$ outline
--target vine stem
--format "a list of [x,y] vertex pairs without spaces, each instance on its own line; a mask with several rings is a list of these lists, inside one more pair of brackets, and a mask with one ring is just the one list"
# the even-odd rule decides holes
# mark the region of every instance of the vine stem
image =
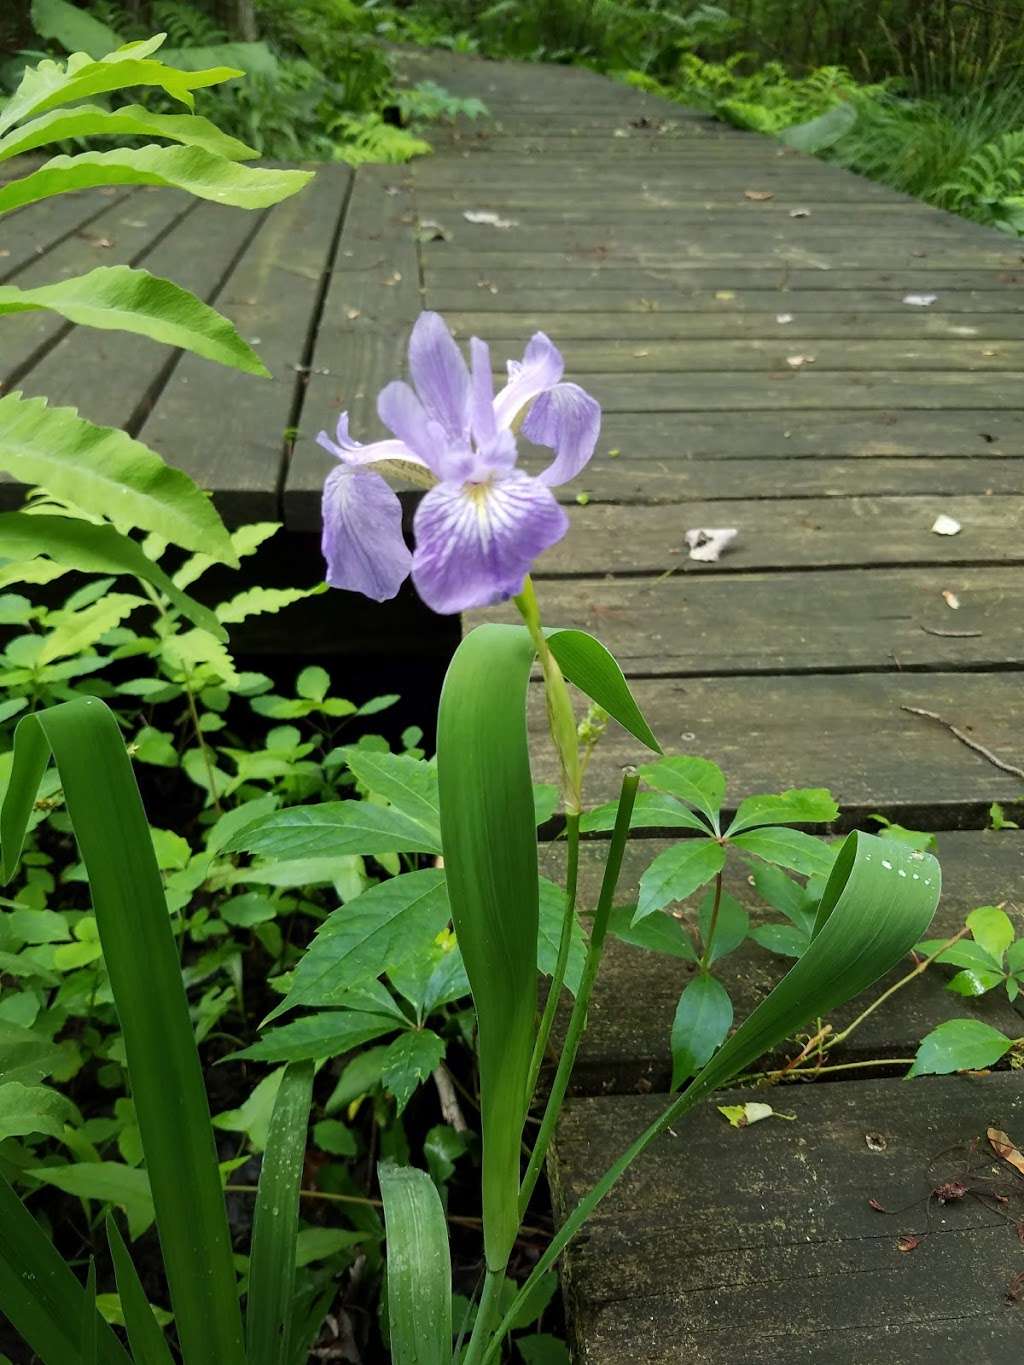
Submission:
[[526,1092],[531,1098],[534,1094],[561,996],[567,969],[572,940],[578,879],[580,831],[580,815],[566,814],[567,847],[565,907],[555,968],[552,975],[549,991],[540,1023],[531,1062]]
[[914,980],[939,958],[946,951],[967,935],[969,930],[966,924],[953,935],[939,946],[932,954],[915,964],[912,970],[882,993],[843,1030],[832,1035],[823,1045],[823,1051],[827,1052],[846,1039],[876,1010],[896,993]]
[[707,936],[700,962],[700,970],[705,972],[708,968],[717,927],[723,891],[724,871],[719,871],[715,878],[714,897]]
[[558,1065],[540,1127],[520,1190],[520,1218],[524,1215],[544,1162],[565,1095],[586,1022],[590,996],[600,963],[614,896],[629,835],[631,818],[639,781],[638,774],[630,773],[623,777],[614,829],[610,843],[596,912],[593,921],[586,959]]

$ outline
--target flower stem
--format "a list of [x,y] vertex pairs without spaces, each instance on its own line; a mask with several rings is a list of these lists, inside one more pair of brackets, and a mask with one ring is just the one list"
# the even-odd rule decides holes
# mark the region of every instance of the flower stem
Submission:
[[472,1333],[461,1365],[479,1365],[490,1334],[490,1326],[499,1305],[499,1296],[504,1280],[504,1269],[494,1271],[488,1267]]
[[700,962],[701,971],[706,971],[709,967],[714,940],[717,928],[723,890],[723,872],[719,871],[715,879],[714,896],[708,930]]
[[548,645],[541,622],[539,607],[531,578],[527,575],[521,592],[514,600],[534,643],[543,674],[549,726],[560,762],[563,803],[566,815],[579,815],[582,808],[581,786],[582,778],[576,722],[567,686],[559,665]]
[[576,814],[566,816],[567,851],[565,908],[556,962],[532,1057],[526,1092],[528,1097],[533,1096],[547,1049],[554,1020],[561,997],[572,941],[572,932],[575,921],[575,908],[578,878],[580,816]]
[[833,1034],[824,1044],[823,1051],[827,1052],[846,1039],[876,1010],[898,991],[910,983],[936,961],[939,956],[967,935],[969,931],[966,923],[960,930],[944,942],[929,956],[916,963],[912,970],[886,990],[865,1009],[841,1032]]
[[593,920],[585,965],[574,1003],[564,1044],[543,1117],[520,1192],[520,1218],[524,1215],[544,1162],[567,1088],[586,1021],[590,995],[597,975],[613,901],[628,837],[632,813],[639,781],[638,774],[627,774],[623,778],[615,824],[609,848],[597,909]]

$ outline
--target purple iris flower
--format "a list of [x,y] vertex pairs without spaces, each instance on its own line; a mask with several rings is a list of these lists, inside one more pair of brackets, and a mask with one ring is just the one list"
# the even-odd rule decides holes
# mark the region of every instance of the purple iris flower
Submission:
[[[378,397],[378,414],[394,438],[364,445],[349,438],[347,412],[340,416],[335,441],[322,431],[317,442],[340,460],[323,487],[323,545],[328,583],[381,601],[393,598],[410,572],[419,595],[434,611],[449,614],[502,601],[520,592],[534,559],[566,534],[569,518],[550,490],[574,477],[592,457],[600,427],[599,403],[576,384],[562,382],[564,359],[547,336],[538,331],[527,345],[521,362],[508,361],[508,382],[494,395],[488,345],[473,337],[469,368],[441,315],[424,311],[413,328],[409,345],[410,385],[400,380],[387,384]],[[378,464],[428,487],[414,518],[415,549],[411,553],[402,537],[400,500],[373,465]],[[553,462],[535,478],[516,467],[517,451],[512,425],[525,408],[522,435],[554,451]]]

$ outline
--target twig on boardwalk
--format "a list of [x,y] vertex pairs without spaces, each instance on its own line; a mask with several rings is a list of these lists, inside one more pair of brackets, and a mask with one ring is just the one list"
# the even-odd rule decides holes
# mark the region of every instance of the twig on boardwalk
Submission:
[[976,630],[948,630],[932,628],[925,625],[921,625],[922,631],[931,635],[946,638],[977,638],[982,636],[983,632]]
[[935,713],[924,709],[905,705],[899,708],[905,712],[932,720],[943,726],[963,744],[980,755],[993,765],[1003,771],[1024,779],[1024,769],[1004,761],[983,745],[971,738],[958,728]]

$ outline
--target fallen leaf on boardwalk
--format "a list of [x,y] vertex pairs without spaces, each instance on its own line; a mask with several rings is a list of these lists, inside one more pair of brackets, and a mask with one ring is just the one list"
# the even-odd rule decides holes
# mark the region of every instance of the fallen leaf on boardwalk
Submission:
[[950,590],[943,590],[941,595],[949,608],[953,610],[958,610],[960,606],[958,595]]
[[703,562],[717,562],[725,549],[738,535],[737,528],[694,528],[686,531],[685,539],[690,551],[688,558]]
[[417,241],[424,244],[434,241],[446,241],[451,240],[452,233],[441,224],[431,219],[425,219],[420,222],[415,235]]
[[789,1121],[795,1121],[796,1114],[785,1114],[774,1110],[772,1106],[762,1102],[749,1102],[742,1105],[730,1105],[718,1106],[719,1111],[734,1128],[742,1128],[770,1117],[775,1117]]
[[961,524],[953,518],[945,514],[940,514],[936,519],[931,528],[932,532],[945,536],[950,536],[958,534],[961,529]]
[[789,216],[792,218],[805,218],[811,216],[811,211],[806,208],[797,208],[790,210]]
[[909,293],[903,297],[902,303],[909,305],[923,307],[927,307],[936,302],[938,297],[936,294],[918,293]]
[[345,310],[345,315],[348,320],[353,321],[357,319],[361,316],[361,310],[353,307],[347,307]]
[[945,1183],[937,1187],[932,1191],[932,1195],[938,1203],[944,1204],[961,1200],[967,1195],[968,1187],[963,1182],[954,1180]]
[[781,313],[776,316],[776,323],[783,325],[791,323],[794,319],[792,314],[786,313]]
[[978,328],[967,326],[953,326],[948,329],[954,334],[960,336],[978,336]]
[[400,272],[396,271],[382,282],[385,287],[392,287],[401,282],[402,276]]
[[996,1154],[1020,1173],[1024,1175],[1024,1155],[1008,1135],[1004,1131],[993,1128],[987,1128],[987,1136],[992,1147]]
[[910,1234],[899,1237],[897,1244],[897,1250],[902,1253],[908,1253],[914,1251],[920,1244],[920,1237]]
[[735,292],[728,290],[721,290],[716,292],[714,296],[716,300],[723,301],[733,300],[735,297]]
[[869,1150],[877,1152],[885,1151],[887,1147],[887,1142],[883,1135],[876,1133],[865,1133],[865,1142]]
[[744,196],[748,201],[757,202],[769,201],[775,197],[773,192],[760,190],[744,190]]
[[802,368],[803,366],[815,363],[815,357],[810,355],[794,355],[786,358],[786,363],[792,368]]
[[499,229],[509,229],[518,225],[516,220],[502,218],[499,214],[492,211],[479,210],[479,211],[468,210],[463,212],[463,218],[472,224],[492,226]]
[[868,1204],[871,1209],[879,1213],[888,1214],[890,1211],[885,1208],[880,1202],[872,1198],[868,1200]]

